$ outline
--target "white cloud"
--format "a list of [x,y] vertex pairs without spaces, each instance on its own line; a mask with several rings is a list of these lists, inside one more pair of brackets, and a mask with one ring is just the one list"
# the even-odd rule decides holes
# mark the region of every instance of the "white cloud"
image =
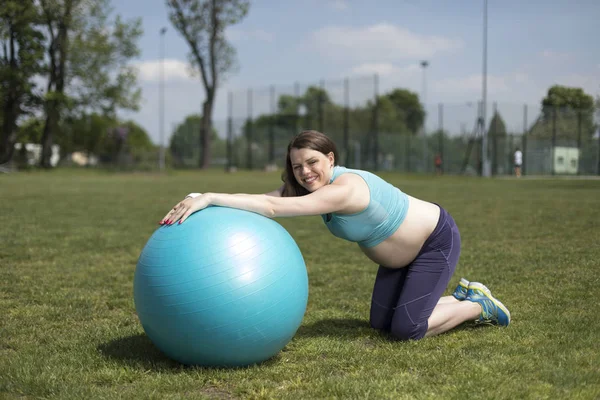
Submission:
[[[164,75],[165,81],[182,81],[194,79],[191,73],[189,63],[178,60],[170,59],[166,59],[164,62]],[[134,64],[134,66],[138,71],[138,76],[140,80],[145,81],[158,82],[160,79],[160,72],[161,64],[160,60],[154,60]]]
[[270,43],[274,41],[274,36],[273,34],[261,29],[243,29],[231,28],[226,31],[226,36],[228,40],[237,42],[247,40],[255,40]]
[[575,56],[571,54],[566,52],[560,52],[548,49],[546,49],[540,53],[540,56],[544,59],[548,61],[555,61],[553,62],[561,61],[565,61],[572,60]]
[[344,0],[333,0],[329,2],[330,7],[331,7],[336,10],[340,11],[344,11],[348,9],[349,7],[348,2]]
[[403,59],[428,58],[442,52],[451,52],[462,48],[464,44],[461,40],[432,35],[422,35],[388,23],[381,23],[371,26],[358,28],[352,27],[332,26],[323,28],[313,33],[311,39],[311,43],[322,55],[338,59],[352,59],[373,62],[384,62]]
[[[433,82],[431,86],[434,91],[441,93],[478,93],[482,91],[482,76],[478,74],[474,74],[465,77],[444,79]],[[519,75],[510,77],[504,76],[487,75],[487,91],[491,94],[508,91],[511,87],[511,83],[518,80],[522,81],[527,78],[522,74],[517,74]]]
[[414,78],[419,71],[419,67],[416,65],[411,65],[404,67],[400,67],[390,63],[364,63],[350,69],[348,74],[352,76],[364,76],[377,74],[382,77],[396,77]]

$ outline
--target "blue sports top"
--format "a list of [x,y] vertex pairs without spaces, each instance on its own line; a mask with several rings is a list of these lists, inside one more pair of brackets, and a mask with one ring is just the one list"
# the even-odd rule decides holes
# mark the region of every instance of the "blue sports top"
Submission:
[[338,214],[334,213],[321,215],[331,233],[337,237],[357,243],[364,247],[373,247],[382,242],[394,233],[404,220],[408,209],[408,196],[397,188],[376,175],[366,171],[351,169],[335,165],[330,182],[331,183],[343,173],[353,173],[362,177],[368,186],[370,193],[370,202],[364,210],[351,214]]

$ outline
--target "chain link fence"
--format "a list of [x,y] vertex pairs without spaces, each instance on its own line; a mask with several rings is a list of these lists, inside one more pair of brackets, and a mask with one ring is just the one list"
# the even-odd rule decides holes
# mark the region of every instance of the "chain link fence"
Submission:
[[[456,104],[420,104],[417,94],[401,89],[380,90],[379,76],[375,76],[254,88],[227,93],[227,118],[213,121],[210,167],[227,169],[270,170],[283,168],[287,145],[292,136],[305,129],[313,129],[326,133],[336,142],[340,159],[338,163],[348,167],[380,171],[429,174],[433,173],[478,175],[482,173],[486,157],[491,175],[511,175],[514,169],[514,153],[519,148],[523,155],[522,173],[532,175],[574,174],[587,175],[600,174],[600,150],[598,135],[599,110],[576,110],[568,108],[543,108],[539,105],[489,102],[485,107],[478,101]],[[200,117],[173,126],[165,158],[166,166],[176,168],[197,168],[202,154],[200,144]],[[159,151],[140,156],[139,168],[146,169],[159,165]],[[487,149],[482,147],[483,135],[487,135]]]

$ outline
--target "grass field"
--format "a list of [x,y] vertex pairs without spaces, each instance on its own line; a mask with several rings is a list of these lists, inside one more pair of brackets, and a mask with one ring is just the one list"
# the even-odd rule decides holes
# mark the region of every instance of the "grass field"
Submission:
[[278,174],[241,172],[229,175],[219,172],[182,172],[159,175],[61,171],[0,175],[0,399],[199,399],[203,398],[350,399],[600,399],[600,240],[600,180],[438,178],[386,174],[382,175],[411,195],[439,203],[452,213],[464,239],[461,259],[451,285],[455,285],[461,276],[486,283],[511,311],[514,320],[508,328],[465,325],[449,333],[420,341],[393,342],[368,327],[369,302],[376,268],[354,245],[331,236],[319,217],[277,219],[296,240],[306,260],[310,284],[308,310],[296,336],[277,357],[257,366],[237,369],[211,369],[181,366],[162,355],[146,337],[134,310],[132,286],[136,261],[142,248],[168,209],[190,191],[265,192],[279,186]]

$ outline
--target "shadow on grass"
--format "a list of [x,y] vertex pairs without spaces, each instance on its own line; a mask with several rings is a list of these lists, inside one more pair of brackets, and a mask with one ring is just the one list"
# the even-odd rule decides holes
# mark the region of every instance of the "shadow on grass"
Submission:
[[182,369],[183,365],[172,360],[165,356],[150,340],[146,335],[141,334],[116,339],[98,346],[100,353],[106,357],[126,363],[132,366],[141,367],[145,369],[160,370],[171,370]]
[[345,318],[334,318],[330,319],[325,319],[317,321],[311,324],[303,325],[297,331],[296,336],[301,337],[312,337],[329,336],[339,338],[352,338],[368,336],[375,332],[370,326],[369,322],[361,319]]
[[[146,370],[179,372],[191,369],[222,369],[229,370],[249,368],[255,365],[235,367],[230,367],[187,365],[182,364],[169,358],[158,349],[144,333],[132,336],[120,338],[98,346],[100,353],[106,357],[126,364]],[[277,355],[256,365],[267,366],[277,365],[281,355]]]
[[[345,318],[333,318],[320,320],[308,325],[303,325],[298,329],[296,337],[321,337],[325,336],[344,339],[367,337],[378,337],[393,341],[398,341],[388,332],[377,330],[371,327],[369,321],[360,319]],[[451,332],[465,331],[467,332],[481,329],[485,329],[486,325],[469,323],[464,323],[451,330]]]

